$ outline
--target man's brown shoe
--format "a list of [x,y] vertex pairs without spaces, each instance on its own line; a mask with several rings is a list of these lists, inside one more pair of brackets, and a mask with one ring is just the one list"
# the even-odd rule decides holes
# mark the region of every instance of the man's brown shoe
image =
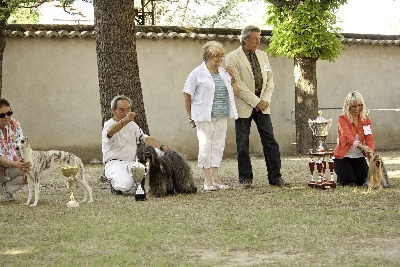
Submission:
[[241,184],[241,185],[243,189],[247,189],[252,187],[252,179],[245,179],[239,183]]
[[273,181],[270,181],[270,185],[277,186],[285,187],[290,186],[290,183],[285,182],[280,176],[279,178]]

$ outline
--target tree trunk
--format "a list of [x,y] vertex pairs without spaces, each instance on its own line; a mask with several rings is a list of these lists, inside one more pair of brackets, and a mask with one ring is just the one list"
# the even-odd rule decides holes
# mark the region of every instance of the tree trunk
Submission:
[[2,67],[4,51],[5,51],[6,41],[5,35],[4,33],[7,22],[8,19],[10,15],[10,11],[7,10],[8,6],[6,2],[4,1],[0,1],[0,7],[2,14],[0,21],[0,96],[2,96]]
[[294,59],[295,92],[295,110],[296,132],[297,152],[304,154],[309,152],[309,150],[315,147],[317,142],[315,138],[313,137],[312,132],[308,124],[309,119],[316,120],[318,113],[317,81],[316,70],[316,65],[317,59],[306,57],[296,56]]
[[139,71],[136,48],[136,42],[134,29],[135,23],[133,0],[116,0],[112,1],[106,0],[93,0],[95,19],[96,44],[98,71],[102,124],[112,116],[110,106],[111,100],[117,95],[124,94],[133,100],[132,110],[138,114],[136,118],[136,123],[142,128],[145,133],[149,133],[144,106]]
[[6,22],[5,20],[1,20],[0,23],[0,96],[2,96],[2,69],[3,57],[6,44],[5,34],[4,33]]

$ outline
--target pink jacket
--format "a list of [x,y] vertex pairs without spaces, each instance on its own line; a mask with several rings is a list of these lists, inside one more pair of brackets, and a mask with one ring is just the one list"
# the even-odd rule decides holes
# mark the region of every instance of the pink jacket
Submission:
[[334,150],[334,157],[338,159],[343,159],[346,154],[356,139],[356,134],[358,133],[360,141],[363,145],[367,145],[373,152],[375,148],[375,143],[374,138],[372,132],[366,135],[365,136],[365,131],[369,132],[363,128],[369,126],[372,130],[371,121],[368,115],[362,124],[361,119],[359,117],[358,126],[358,130],[353,123],[351,123],[346,115],[343,114],[338,117],[338,134],[339,140],[337,145]]

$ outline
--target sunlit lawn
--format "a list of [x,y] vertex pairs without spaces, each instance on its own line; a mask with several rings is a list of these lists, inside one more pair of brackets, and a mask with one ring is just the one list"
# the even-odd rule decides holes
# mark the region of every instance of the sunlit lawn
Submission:
[[[266,172],[262,158],[254,157],[252,161],[255,175],[254,188],[245,190],[237,186],[237,165],[235,159],[224,159],[221,173],[226,182],[232,186],[231,190],[212,192],[205,192],[200,189],[197,194],[173,196],[160,199],[150,199],[145,202],[135,202],[131,195],[112,196],[109,191],[109,185],[98,180],[104,168],[100,165],[87,165],[85,171],[87,180],[93,189],[95,203],[89,205],[81,203],[79,208],[67,208],[68,194],[65,179],[59,171],[42,181],[41,198],[37,207],[24,206],[28,193],[26,188],[15,194],[16,202],[0,202],[0,250],[1,266],[400,266],[400,207],[400,160],[399,151],[381,152],[388,169],[393,188],[370,191],[353,187],[339,187],[334,190],[320,190],[308,188],[307,183],[309,179],[308,158],[291,156],[282,158],[282,172],[286,180],[293,184],[291,188],[270,187],[265,178]],[[191,161],[197,184],[201,186],[202,180],[195,162]],[[79,201],[82,194],[78,190],[75,195]]]

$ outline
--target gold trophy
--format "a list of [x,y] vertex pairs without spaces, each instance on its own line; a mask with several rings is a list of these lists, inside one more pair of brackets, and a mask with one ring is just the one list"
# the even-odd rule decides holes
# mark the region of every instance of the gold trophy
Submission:
[[78,171],[78,167],[76,166],[67,166],[65,167],[61,167],[62,174],[67,177],[68,177],[68,184],[70,196],[70,200],[67,204],[67,207],[79,207],[79,203],[77,202],[76,201],[74,197],[74,177]]
[[142,182],[145,178],[149,170],[149,162],[145,163],[147,164],[145,165],[139,162],[137,158],[136,157],[136,161],[132,163],[126,165],[126,169],[134,181],[135,185],[135,192],[134,196],[136,201],[142,201],[147,200],[146,195],[146,193],[142,186]]

